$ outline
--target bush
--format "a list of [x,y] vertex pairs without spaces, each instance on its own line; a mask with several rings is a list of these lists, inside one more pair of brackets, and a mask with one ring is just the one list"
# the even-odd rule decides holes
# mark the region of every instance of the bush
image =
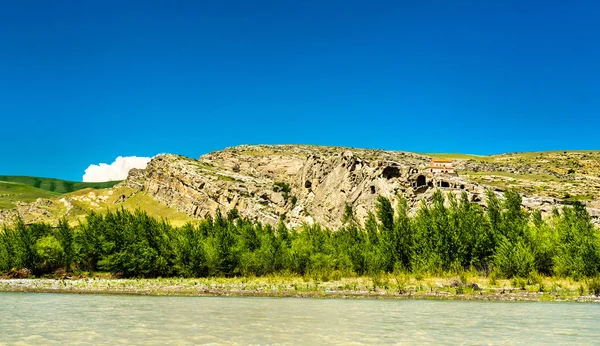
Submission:
[[290,196],[291,188],[288,183],[282,182],[275,182],[273,187],[273,191],[276,192],[281,192],[284,199],[287,201]]
[[527,282],[525,279],[518,277],[513,277],[511,281],[511,285],[515,288],[518,288],[525,291]]
[[527,277],[534,271],[535,258],[531,251],[522,241],[518,241],[516,245],[514,245],[506,238],[501,241],[495,256],[495,265],[500,274],[508,278],[511,278],[516,276],[521,277]]
[[288,194],[291,190],[290,185],[284,182],[275,182],[273,187],[273,191],[276,192],[288,192]]
[[63,265],[64,256],[64,252],[63,248],[58,240],[53,236],[46,236],[36,241],[35,248],[38,257],[40,269],[45,272],[51,271]]
[[596,277],[591,279],[587,281],[588,289],[589,294],[597,296],[600,296],[600,277]]

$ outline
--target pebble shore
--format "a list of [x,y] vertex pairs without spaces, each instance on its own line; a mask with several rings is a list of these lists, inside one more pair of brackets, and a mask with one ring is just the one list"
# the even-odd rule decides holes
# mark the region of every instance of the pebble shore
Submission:
[[536,292],[531,289],[519,289],[507,287],[480,287],[474,284],[469,287],[458,286],[450,279],[427,279],[407,284],[387,283],[382,284],[368,278],[350,278],[323,282],[294,277],[289,279],[279,278],[228,278],[182,279],[175,278],[163,279],[110,279],[100,278],[68,279],[0,279],[0,292],[74,293],[79,294],[115,294],[169,296],[235,296],[280,297],[342,298],[419,299],[503,301],[563,301],[600,303],[600,297],[591,295],[581,294],[569,288],[564,288],[560,291],[548,292]]

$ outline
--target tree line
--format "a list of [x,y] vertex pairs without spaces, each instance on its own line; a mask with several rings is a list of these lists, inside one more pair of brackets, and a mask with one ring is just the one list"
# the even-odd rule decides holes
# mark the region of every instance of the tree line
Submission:
[[165,220],[158,220],[139,210],[132,212],[123,209],[106,213],[90,212],[83,223],[73,227],[62,218],[56,228],[44,223],[26,225],[19,218],[13,226],[5,226],[0,233],[0,272],[25,268],[40,276],[64,267],[68,271],[103,271],[126,277],[158,277],[259,276],[277,273],[303,275],[332,276],[375,275],[388,272],[401,272],[430,275],[476,270],[483,275],[493,274],[503,277],[526,277],[534,273],[579,278],[600,275],[600,235],[587,211],[581,204],[555,209],[550,217],[544,219],[539,211],[524,211],[520,194],[508,190],[501,200],[494,192],[487,192],[487,209],[470,201],[466,193],[458,197],[451,193],[446,196],[438,190],[429,205],[423,203],[415,215],[409,216],[407,202],[400,198],[395,209],[390,200],[381,196],[364,224],[357,222],[351,207],[346,205],[342,227],[337,230],[307,224],[290,230],[283,223],[273,226],[242,218],[235,209],[224,215],[217,211],[216,216],[175,228]]

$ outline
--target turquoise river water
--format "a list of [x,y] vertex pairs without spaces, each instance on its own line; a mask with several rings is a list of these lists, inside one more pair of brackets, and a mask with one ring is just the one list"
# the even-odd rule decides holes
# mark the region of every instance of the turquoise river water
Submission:
[[344,345],[415,344],[493,344],[497,345],[518,344],[528,345],[539,344],[573,345],[600,344],[600,305],[577,303],[526,303],[406,300],[366,300],[279,298],[177,297],[8,293],[0,293],[0,344],[82,344],[105,345],[126,344],[171,345],[206,344],[290,344],[311,345],[334,344]]

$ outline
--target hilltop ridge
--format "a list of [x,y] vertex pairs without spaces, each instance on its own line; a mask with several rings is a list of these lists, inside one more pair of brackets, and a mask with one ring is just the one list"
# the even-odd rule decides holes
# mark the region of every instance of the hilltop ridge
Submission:
[[[235,210],[245,217],[272,224],[282,221],[291,226],[315,222],[333,228],[340,226],[346,205],[352,207],[357,221],[363,222],[374,207],[377,197],[382,195],[397,203],[399,197],[406,199],[409,209],[414,212],[422,201],[428,202],[436,189],[456,195],[467,193],[469,200],[485,205],[485,191],[491,190],[500,195],[507,189],[515,189],[523,195],[523,205],[529,209],[538,209],[547,214],[555,207],[579,201],[585,204],[596,222],[600,224],[600,151],[521,153],[481,156],[449,154],[420,154],[396,151],[305,145],[242,145],[204,154],[198,160],[170,154],[155,157],[144,170],[133,169],[126,180],[108,189],[80,191],[32,203],[12,213],[39,215],[31,220],[50,219],[62,214],[77,220],[88,210],[104,210],[121,207],[146,209],[155,216],[171,218],[183,222],[214,215],[218,209],[225,213]],[[432,173],[428,165],[434,157],[451,159],[456,174]]]

